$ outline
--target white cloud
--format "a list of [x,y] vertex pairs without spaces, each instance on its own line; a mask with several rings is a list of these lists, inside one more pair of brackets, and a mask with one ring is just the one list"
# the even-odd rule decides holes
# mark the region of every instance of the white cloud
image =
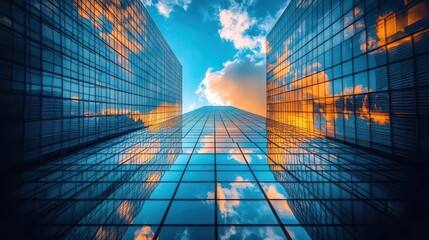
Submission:
[[258,28],[258,22],[256,18],[249,16],[247,9],[249,7],[255,2],[253,1],[245,1],[240,4],[232,1],[229,7],[225,9],[219,9],[218,16],[221,28],[218,31],[220,38],[233,43],[234,47],[238,50],[242,51],[249,50],[256,52],[258,52],[264,49],[264,38],[262,34],[253,35],[249,34],[249,30],[255,27]]
[[[218,31],[220,37],[225,40],[232,42],[234,46],[237,50],[250,50],[259,57],[262,57],[265,53],[265,35],[270,31],[272,27],[283,12],[290,2],[290,0],[286,1],[274,16],[268,15],[264,18],[257,19],[254,17],[249,16],[248,9],[250,7],[254,4],[255,0],[251,0],[247,1],[244,1],[240,4],[234,1],[230,1],[230,6],[225,9],[219,9],[219,13],[218,15],[221,28]],[[248,32],[254,28],[255,33],[252,34]]]
[[188,240],[192,239],[190,237],[189,231],[188,233],[188,228],[186,228],[180,235],[180,240]]
[[189,110],[190,111],[194,110],[196,105],[196,103],[194,102],[188,106]]
[[173,9],[173,6],[168,5],[163,2],[158,2],[156,5],[156,7],[159,13],[164,16],[168,18]]
[[218,32],[219,32],[221,38],[232,42],[235,48],[240,49],[246,48],[250,49],[254,49],[257,43],[254,38],[245,33],[254,25],[256,24],[256,19],[249,17],[247,12],[243,11],[236,7],[228,9],[224,9],[219,12],[219,20],[222,27]]
[[210,67],[207,71],[205,77],[200,84],[196,92],[199,96],[201,101],[206,100],[209,104],[219,106],[232,105],[245,110],[261,115],[265,116],[265,65],[260,64],[250,55],[241,58],[237,57],[232,61],[228,61],[223,65],[223,69],[216,71]]
[[266,50],[265,43],[265,37],[290,2],[290,0],[285,1],[281,8],[276,12],[274,16],[268,15],[262,18],[257,18],[250,15],[248,10],[255,2],[255,0],[244,0],[239,3],[233,0],[230,0],[228,7],[224,8],[218,7],[217,16],[220,26],[218,32],[221,39],[231,42],[238,51],[233,60],[225,62],[222,69],[217,71],[212,68],[207,69],[205,77],[201,82],[196,92],[199,96],[201,101],[206,101],[211,105],[230,105],[264,116],[266,115],[266,108],[265,55]]
[[186,11],[191,3],[193,1],[191,0],[145,0],[141,0],[145,6],[149,7],[151,6],[155,6],[160,14],[167,18],[168,18],[175,7],[179,7],[184,9]]

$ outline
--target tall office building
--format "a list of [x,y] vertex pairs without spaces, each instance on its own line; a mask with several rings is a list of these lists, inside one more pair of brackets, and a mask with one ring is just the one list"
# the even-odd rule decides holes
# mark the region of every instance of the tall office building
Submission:
[[182,92],[182,67],[144,7],[140,0],[105,1],[97,0],[32,0],[10,1],[0,1],[0,52],[1,72],[0,76],[1,142],[7,161],[2,161],[2,168],[7,169],[31,165],[103,140],[158,123],[181,114]]
[[404,212],[411,212],[406,204],[407,175],[404,166],[367,152],[308,131],[274,121],[231,107],[204,107],[157,125],[157,131],[140,130],[97,144],[22,173],[17,191],[23,206],[15,214],[21,214],[22,220],[7,218],[11,224],[25,230],[13,232],[22,239],[158,239],[162,240],[185,239],[294,239],[298,240],[317,239],[379,239],[392,236],[410,237],[410,229]]
[[326,239],[413,239],[426,231],[428,210],[423,184],[427,174],[422,166],[422,178],[409,161],[392,161],[392,155],[418,154],[425,145],[425,80],[429,74],[427,46],[427,5],[425,1],[377,3],[372,2],[292,1],[268,38],[268,119],[231,107],[206,107],[181,115],[181,66],[139,0],[13,0],[0,2],[0,61],[1,65],[0,86],[2,157],[1,167],[9,171],[0,176],[0,236],[12,239],[92,239],[96,240],[137,239],[285,239],[289,240]]
[[429,2],[420,0],[407,1],[399,0],[379,0],[351,1],[329,0],[312,1],[292,0],[267,37],[267,118],[309,130],[315,130],[331,138],[396,156],[412,159],[423,157],[428,154],[429,144],[429,120],[428,115],[429,97]]

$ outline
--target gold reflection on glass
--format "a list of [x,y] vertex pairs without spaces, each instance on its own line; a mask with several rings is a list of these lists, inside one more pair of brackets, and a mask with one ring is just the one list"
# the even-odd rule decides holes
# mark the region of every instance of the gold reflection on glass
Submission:
[[[202,146],[195,149],[196,152],[201,154],[202,153],[213,153],[215,149],[214,146],[215,146],[214,141],[214,139],[212,135],[207,135],[203,137],[202,138],[201,142],[204,144]],[[191,150],[189,150],[189,153],[193,151]]]
[[218,183],[216,188],[217,188],[218,199],[236,199],[234,200],[224,201],[220,201],[218,202],[219,210],[221,213],[223,217],[233,216],[237,214],[235,210],[235,208],[239,206],[240,204],[240,200],[236,200],[242,198],[241,193],[244,189],[253,187],[253,184],[249,182],[244,182],[242,181],[246,181],[241,177],[240,176],[236,178],[235,182],[229,183],[229,187],[223,188],[221,184],[219,183]]
[[[389,106],[380,106],[377,100],[382,97],[379,89],[371,89],[367,86],[356,83],[360,77],[356,75],[350,82],[355,86],[342,86],[342,80],[334,76],[333,71],[339,76],[352,73],[358,64],[366,64],[366,57],[346,62],[342,58],[343,64],[332,70],[326,63],[326,56],[322,55],[326,52],[326,47],[316,50],[319,57],[311,61],[300,58],[304,55],[295,45],[305,43],[306,35],[310,33],[304,29],[301,22],[295,29],[289,31],[283,39],[267,39],[267,73],[268,79],[266,87],[267,88],[268,118],[275,120],[297,127],[309,130],[313,130],[335,134],[336,123],[342,128],[343,121],[353,121],[346,125],[353,126],[355,119],[364,120],[370,125],[390,125],[390,117]],[[357,48],[351,48],[340,39],[336,44],[341,43],[340,53],[345,52],[352,57],[364,53],[383,56],[385,51],[394,51],[398,46],[411,45],[413,40],[407,31],[411,25],[418,23],[429,16],[428,4],[425,0],[417,3],[404,2],[404,9],[395,12],[387,10],[374,18],[375,26],[365,26],[364,8],[359,5],[354,7],[352,11],[346,12],[343,18],[343,35],[344,41],[350,38],[351,46],[357,44]],[[277,47],[271,43],[275,40],[280,40]],[[346,65],[348,73],[343,72]],[[339,56],[332,56],[333,60]],[[353,114],[357,118],[350,118]],[[356,49],[361,51],[355,54]],[[366,66],[362,66],[363,71]]]
[[130,117],[135,121],[142,121],[145,125],[151,131],[158,131],[161,126],[166,128],[170,128],[174,122],[167,122],[161,125],[165,121],[179,115],[181,110],[181,104],[175,104],[163,103],[153,110],[146,113],[141,113],[138,111],[132,111]]
[[71,99],[73,102],[78,102],[80,100],[78,96],[72,96]]
[[159,182],[161,178],[162,175],[158,172],[154,172],[150,174],[146,180],[148,182]]
[[95,239],[98,240],[112,240],[117,239],[116,233],[114,232],[109,231],[102,226],[100,226],[97,231],[95,235]]
[[[283,201],[271,201],[271,202],[279,213],[281,215],[293,215],[293,213],[287,201],[285,200]],[[273,185],[268,185],[270,186],[264,185],[264,190],[266,194],[269,199],[285,199],[285,197],[282,193],[278,192],[277,188]]]
[[145,143],[141,143],[136,146],[129,149],[127,151],[125,154],[123,154],[119,162],[121,164],[145,164],[151,161],[156,155],[160,150],[160,143],[153,140],[151,141],[153,142]]
[[134,110],[132,111],[128,109],[103,109],[99,112],[102,116],[107,115],[111,116],[118,115],[125,115],[130,118],[136,122],[141,121],[148,130],[153,132],[158,131],[160,127],[169,128],[175,123],[173,122],[167,122],[161,125],[161,124],[168,120],[177,116],[180,114],[181,108],[181,104],[175,104],[163,103],[151,111],[146,113],[142,113],[138,110]]
[[118,208],[118,212],[121,219],[122,219],[127,223],[132,223],[133,221],[132,210],[132,206],[130,202],[128,201],[123,201],[119,206]]
[[150,226],[143,226],[143,227],[137,230],[134,235],[134,240],[151,240],[153,239],[155,234],[152,230]]
[[[318,115],[325,120],[326,126],[326,130],[334,130],[335,126],[335,122],[339,117],[338,113],[344,113],[344,119],[348,122],[350,114],[356,114],[359,119],[367,120],[368,125],[372,122],[379,125],[385,125],[390,123],[390,118],[389,113],[370,101],[368,95],[364,95],[362,101],[354,102],[353,95],[363,94],[374,91],[361,85],[356,85],[351,88],[345,88],[340,92],[335,92],[329,75],[323,70],[323,66],[318,61],[301,68],[296,68],[290,61],[291,52],[289,47],[293,42],[289,36],[283,44],[283,54],[277,54],[275,66],[272,64],[267,64],[267,72],[273,71],[274,79],[266,84],[269,98],[269,102],[276,110],[268,110],[268,117],[272,119],[281,121],[290,125],[304,128],[310,130],[325,130],[315,128],[315,121]],[[377,18],[376,29],[376,37],[369,35],[367,39],[363,33],[357,38],[362,52],[386,45],[387,48],[381,48],[376,51],[370,52],[370,54],[377,54],[384,50],[395,48],[403,44],[407,44],[411,41],[411,37],[405,37],[387,44],[388,38],[405,29],[408,26],[428,16],[426,3],[422,2],[408,9],[405,13],[397,14],[390,12],[382,15]],[[350,25],[344,30],[345,37],[354,35],[354,26],[358,29],[365,28],[364,22],[359,20],[355,25]],[[337,109],[337,101],[345,102],[349,101],[356,104],[355,110],[349,109]],[[363,10],[359,7],[355,7],[353,12],[356,17],[363,14]],[[353,23],[353,15],[345,17],[346,25]],[[284,78],[291,78],[290,83],[285,86]],[[406,23],[404,23],[403,16],[406,15]],[[374,98],[378,97],[377,93]]]
[[[81,17],[90,20],[91,23],[100,30],[99,36],[104,39],[109,46],[111,48],[116,52],[118,63],[129,70],[129,65],[128,54],[131,52],[136,53],[142,51],[143,45],[139,42],[135,36],[144,34],[144,30],[146,26],[146,16],[144,12],[139,11],[138,4],[140,3],[137,1],[124,8],[121,4],[120,0],[109,1],[104,4],[98,1],[86,0],[73,0],[74,4],[78,7],[78,12]],[[103,27],[103,20],[107,20],[112,27],[111,31],[106,33]]]

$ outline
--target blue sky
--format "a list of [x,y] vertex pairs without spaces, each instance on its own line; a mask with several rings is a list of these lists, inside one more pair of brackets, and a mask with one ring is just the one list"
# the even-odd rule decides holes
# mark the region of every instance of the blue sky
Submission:
[[286,6],[288,1],[282,0],[220,0],[216,1],[204,0],[142,0],[151,16],[177,56],[183,67],[183,111],[187,112],[205,105],[232,105],[265,116],[265,36],[271,28]]

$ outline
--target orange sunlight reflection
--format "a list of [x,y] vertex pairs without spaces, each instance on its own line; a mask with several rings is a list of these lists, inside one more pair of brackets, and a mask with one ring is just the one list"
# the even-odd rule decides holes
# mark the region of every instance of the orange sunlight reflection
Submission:
[[[253,184],[249,182],[242,182],[245,180],[240,176],[236,178],[236,181],[229,184],[230,187],[225,187],[224,189],[220,183],[217,184],[216,190],[217,188],[218,199],[240,199],[241,197],[241,191],[247,188],[252,188]],[[235,208],[239,206],[240,204],[240,200],[231,200],[227,201],[218,201],[219,209],[221,213],[224,217],[236,215]]]
[[160,150],[160,143],[158,142],[154,142],[154,140],[151,141],[153,142],[147,143],[143,143],[137,144],[140,146],[133,147],[128,150],[125,154],[122,154],[122,156],[119,162],[119,164],[145,164],[152,160]]
[[[90,20],[91,23],[100,30],[99,34],[106,42],[117,54],[118,61],[121,65],[129,70],[129,65],[128,54],[131,52],[136,53],[142,51],[143,47],[140,40],[138,42],[136,38],[142,35],[146,26],[146,15],[138,10],[137,4],[139,4],[138,0],[124,8],[121,4],[121,0],[115,0],[105,4],[98,1],[88,0],[73,0],[74,4],[78,7],[78,11],[79,15],[86,19]],[[103,32],[102,30],[103,19],[107,20],[112,26],[112,30],[107,33]]]
[[143,226],[143,227],[137,230],[134,235],[134,240],[151,240],[153,239],[155,234],[152,230],[150,226]]
[[[282,200],[280,201],[271,201],[275,208],[279,213],[281,215],[293,215],[293,213],[287,201],[286,200]],[[274,185],[266,186],[265,184],[264,189],[265,193],[266,192],[268,198],[271,199],[285,199],[285,197],[282,193],[278,192],[276,187]]]
[[128,201],[124,201],[119,205],[118,209],[119,217],[120,215],[121,219],[125,220],[125,222],[129,224],[133,222],[132,211],[132,206],[130,202]]
[[[102,109],[100,112],[101,115],[126,115],[130,118],[136,122],[141,120],[146,128],[147,127],[149,131],[156,131],[163,127],[169,128],[171,127],[167,121],[166,125],[160,125],[165,121],[175,117],[180,114],[181,104],[176,104],[162,103],[161,105],[150,111],[146,113],[142,113],[137,110],[132,111],[128,109]],[[172,122],[171,124],[173,125],[176,123]]]
[[[349,120],[349,114],[356,114],[359,119],[366,120],[369,125],[372,122],[379,125],[390,124],[389,112],[385,112],[376,104],[371,102],[366,94],[374,91],[359,85],[349,88],[344,88],[341,93],[338,92],[334,93],[332,84],[328,76],[319,62],[315,62],[302,68],[294,69],[294,64],[290,62],[291,56],[291,52],[289,47],[293,44],[291,36],[283,42],[283,53],[277,55],[275,64],[267,64],[267,72],[273,71],[274,79],[266,85],[267,91],[269,93],[269,105],[276,106],[276,110],[267,112],[270,119],[279,120],[287,124],[305,129],[318,131],[324,129],[315,129],[315,118],[319,115],[326,120],[326,130],[333,130],[340,113],[342,112],[345,120]],[[423,19],[428,16],[428,5],[425,1],[408,8],[405,12],[397,13],[389,12],[378,17],[374,34],[371,36],[368,30],[368,37],[366,41],[364,36],[360,41],[360,48],[362,52],[370,51],[382,46],[386,46],[386,48],[380,48],[369,53],[375,54],[409,43],[412,37],[407,37],[391,42],[397,33],[404,32],[407,27]],[[353,95],[363,94],[363,100],[355,103],[355,111],[344,109],[337,109],[337,101],[349,101],[353,102]],[[356,7],[352,10],[355,16],[361,16],[363,12],[362,8]],[[356,21],[356,28],[361,29],[365,27],[363,22]],[[272,51],[270,43],[267,43],[267,52]],[[289,85],[286,85],[285,79],[291,79]],[[352,19],[351,17],[345,20],[351,23]],[[374,99],[378,98],[378,94],[373,94]],[[296,29],[296,33],[300,34],[300,29]]]
[[97,231],[95,235],[95,239],[98,240],[111,240],[116,239],[116,235],[115,232],[110,232],[103,228],[103,226],[100,226]]

